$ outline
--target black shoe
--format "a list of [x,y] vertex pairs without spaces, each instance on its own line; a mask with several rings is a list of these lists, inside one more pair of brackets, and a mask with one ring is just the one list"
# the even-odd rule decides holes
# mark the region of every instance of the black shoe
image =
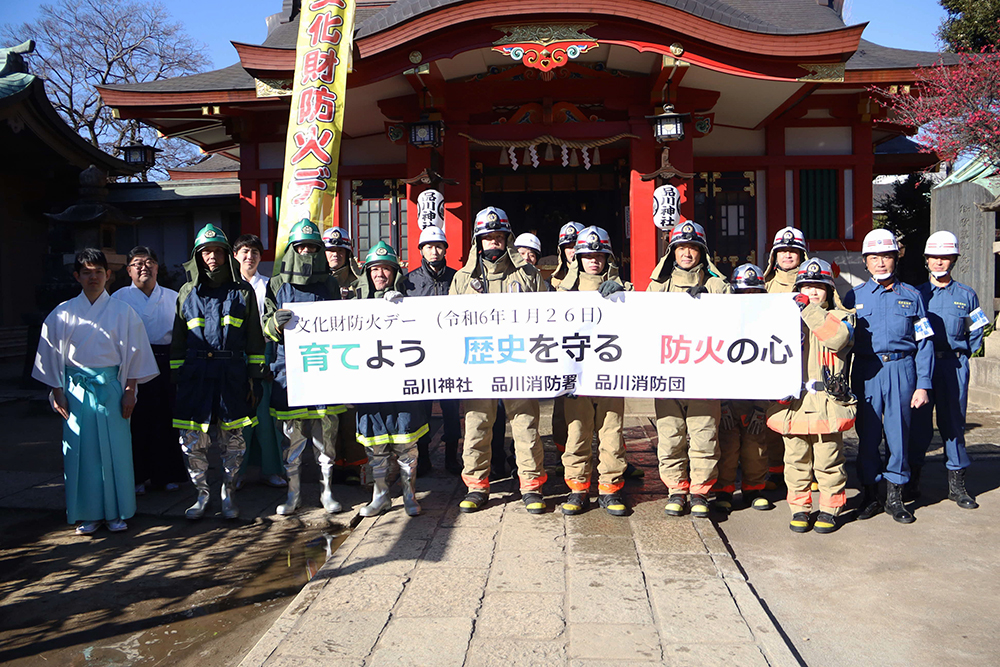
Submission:
[[742,495],[744,500],[748,506],[756,510],[765,511],[773,509],[775,506],[759,491],[744,491]]
[[702,518],[709,518],[709,505],[706,496],[698,494],[692,494],[690,502],[690,510],[692,516]]
[[471,513],[480,510],[487,502],[489,498],[489,494],[484,492],[475,491],[473,492],[469,492],[460,503],[459,508],[462,513]]
[[682,494],[677,494],[669,496],[664,511],[669,516],[683,516],[687,509],[687,496]]
[[790,530],[797,533],[804,533],[810,531],[810,514],[807,512],[798,512],[794,513],[789,525]]
[[627,479],[641,479],[646,475],[644,470],[633,465],[632,463],[628,462],[626,466],[626,470],[624,471],[623,476]]
[[589,507],[589,495],[585,492],[573,492],[568,495],[566,500],[561,507],[562,513],[566,515],[579,515],[586,511]]
[[425,457],[422,455],[418,455],[418,459],[416,472],[418,477],[421,477],[429,475],[433,469],[429,456]]
[[528,512],[532,514],[543,514],[546,510],[546,506],[543,495],[537,492],[527,492],[522,494],[522,500]]
[[902,500],[902,492],[903,486],[887,482],[887,495],[885,505],[886,512],[896,521],[900,523],[909,524],[915,522],[915,517],[904,506]]
[[826,512],[819,512],[813,526],[815,532],[825,534],[835,532],[839,526],[836,517]]
[[975,509],[979,507],[978,503],[975,500],[967,491],[965,485],[965,469],[960,470],[948,470],[949,495],[949,499],[955,501],[959,507],[966,509]]
[[628,511],[627,505],[618,493],[613,493],[609,494],[599,494],[599,505],[603,508],[612,516],[626,516]]
[[857,516],[859,520],[866,520],[871,518],[882,512],[884,508],[882,503],[879,499],[877,485],[864,485],[862,500],[857,510]]
[[711,504],[712,509],[727,515],[731,513],[733,506],[732,502],[733,498],[733,494],[728,492],[717,492],[714,499]]
[[902,494],[902,500],[905,502],[913,502],[921,497],[920,485],[921,473],[921,468],[913,468],[911,471],[911,476],[909,481],[904,486]]

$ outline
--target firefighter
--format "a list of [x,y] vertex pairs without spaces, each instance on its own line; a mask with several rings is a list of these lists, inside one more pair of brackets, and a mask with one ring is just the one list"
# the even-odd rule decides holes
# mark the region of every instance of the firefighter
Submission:
[[[424,229],[421,233],[418,244],[421,255],[421,266],[408,273],[406,281],[406,292],[408,296],[440,296],[447,295],[456,270],[447,266],[445,256],[448,244],[445,232],[441,228],[432,225]],[[443,423],[443,440],[445,452],[445,467],[448,472],[456,475],[461,474],[462,467],[458,459],[458,447],[460,435],[460,399],[441,399],[440,403]],[[418,476],[427,474],[432,470],[429,449],[432,434],[428,432],[418,441]],[[428,401],[426,408],[429,420],[431,405]]]
[[[790,226],[778,230],[774,236],[764,276],[767,293],[792,293],[795,289],[795,283],[799,266],[807,259],[806,240],[801,230]],[[766,483],[768,489],[779,489],[783,484],[783,469],[784,445],[782,437],[777,433],[765,428],[764,438],[768,456],[768,470],[769,478]]]
[[[870,279],[847,293],[843,305],[856,310],[857,324],[852,373],[852,386],[859,403],[856,428],[859,439],[858,467],[864,492],[858,514],[858,519],[868,519],[885,510],[898,522],[907,524],[915,521],[913,514],[903,506],[902,488],[910,479],[908,447],[912,410],[928,405],[934,367],[933,329],[927,319],[921,295],[915,288],[898,280],[894,274],[899,253],[895,236],[887,229],[875,229],[865,236],[862,251]],[[886,480],[886,498],[884,506],[877,494],[877,484],[882,479]],[[878,450],[884,434],[889,454],[888,461],[884,463]]]
[[[394,459],[398,462],[405,510],[409,516],[418,516],[422,511],[416,496],[416,486],[418,454],[417,441],[428,432],[425,401],[397,401],[361,404],[357,405],[357,440],[364,445],[372,471],[374,485],[372,502],[360,510],[362,517],[376,516],[391,508],[388,475]],[[356,296],[361,299],[381,298],[396,303],[404,297],[406,278],[393,248],[381,240],[368,252]]]
[[931,420],[932,410],[936,408],[938,430],[944,443],[949,490],[949,498],[965,509],[975,509],[979,506],[965,488],[965,472],[970,464],[964,438],[969,380],[969,357],[982,346],[983,328],[990,322],[981,309],[975,290],[951,278],[951,273],[960,255],[957,236],[947,231],[939,231],[929,236],[925,246],[925,255],[930,281],[918,287],[934,334],[935,363],[929,404],[915,411],[912,418],[909,458],[911,477],[904,491],[905,501],[919,497],[919,483],[926,453],[933,433]]
[[185,513],[186,518],[196,520],[203,517],[209,501],[208,465],[207,451],[213,439],[221,449],[224,476],[221,493],[223,518],[236,519],[240,513],[233,497],[234,487],[246,448],[242,428],[256,424],[255,409],[262,391],[261,383],[265,370],[265,346],[255,293],[252,287],[242,279],[229,243],[221,229],[209,224],[197,233],[191,259],[184,266],[188,279],[179,292],[171,345],[171,368],[176,377],[177,389],[173,425],[180,430],[180,443],[185,454],[189,474],[198,492],[197,500]]
[[321,503],[327,513],[337,513],[343,509],[332,493],[332,472],[339,419],[338,415],[346,411],[343,405],[289,406],[287,393],[288,385],[284,339],[284,328],[292,318],[294,304],[340,300],[340,289],[337,279],[331,275],[318,225],[308,219],[302,219],[291,228],[278,274],[268,282],[265,300],[264,334],[276,343],[275,359],[270,366],[274,376],[269,414],[281,425],[283,461],[288,482],[287,500],[275,510],[280,515],[293,515],[301,503],[300,471],[303,457],[311,442],[320,469],[322,485]]
[[[657,422],[659,473],[670,494],[665,509],[667,516],[682,516],[687,510],[690,493],[690,510],[693,516],[705,518],[709,516],[708,495],[716,481],[719,452],[717,432],[721,410],[720,401],[691,399],[656,399],[654,403]],[[722,294],[728,291],[728,285],[710,259],[704,229],[697,223],[686,221],[675,226],[670,234],[667,252],[653,271],[647,292],[685,292],[696,298],[702,293]],[[689,434],[690,444],[686,442]]]
[[[562,506],[562,512],[567,515],[581,514],[589,508],[589,493],[592,471],[592,441],[596,429],[599,442],[598,481],[598,504],[614,517],[627,515],[627,507],[620,492],[624,485],[624,474],[626,467],[625,451],[622,433],[625,404],[624,398],[606,397],[572,396],[565,400],[565,412],[568,428],[568,436],[562,458],[565,481],[571,492]],[[623,281],[619,276],[608,233],[602,228],[591,226],[579,231],[572,263],[559,287],[559,291],[597,291],[606,298],[617,292],[632,290],[632,285]]]
[[325,253],[330,272],[337,280],[340,287],[342,299],[353,298],[357,283],[362,273],[353,252],[352,240],[347,230],[339,227],[332,227],[325,230],[322,235]]
[[[558,290],[560,283],[567,273],[572,263],[578,234],[585,226],[578,222],[569,222],[561,226],[558,237],[558,258],[557,267],[550,277],[549,284],[552,290]],[[567,437],[567,424],[565,414],[565,396],[561,395],[555,398],[553,402],[552,427],[552,434],[554,445],[560,454],[565,451],[565,445]]]
[[[718,472],[713,507],[727,515],[732,509],[738,468],[742,469],[741,487],[743,502],[756,510],[771,510],[775,506],[762,494],[768,470],[765,428],[767,401],[734,400],[721,402],[719,431],[718,435],[720,452]],[[737,294],[761,294],[766,293],[762,270],[754,264],[748,263],[735,268],[731,282],[733,292]]]
[[[818,533],[829,533],[838,529],[837,518],[846,502],[846,475],[842,433],[854,425],[857,402],[850,390],[846,368],[854,336],[854,315],[841,305],[836,293],[831,265],[824,260],[813,258],[803,264],[797,273],[795,302],[799,305],[803,331],[803,369],[804,386],[800,395],[772,404],[768,414],[768,428],[784,436],[784,475],[791,517],[790,530],[799,533],[807,532],[811,526]],[[813,478],[817,480],[819,491],[819,511],[813,523],[811,515]]]
[[[510,224],[505,211],[489,206],[477,214],[475,221],[475,240],[466,265],[455,274],[449,294],[477,294],[532,292],[544,291],[544,285],[537,269],[526,262],[514,248]],[[543,450],[538,431],[539,404],[537,399],[505,399],[505,405],[512,428],[522,499],[529,513],[540,514],[546,510],[541,490],[547,478],[543,463]],[[475,399],[464,402],[466,410],[463,479],[469,491],[460,504],[461,512],[474,512],[482,508],[488,500],[491,457],[492,426],[496,418],[497,404],[496,399]]]

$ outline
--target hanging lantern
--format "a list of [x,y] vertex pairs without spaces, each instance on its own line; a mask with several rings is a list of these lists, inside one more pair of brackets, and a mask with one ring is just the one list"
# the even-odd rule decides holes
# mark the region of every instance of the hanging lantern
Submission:
[[663,107],[663,113],[653,116],[646,117],[650,122],[652,126],[654,136],[658,142],[665,143],[671,141],[678,141],[684,139],[684,123],[689,122],[691,118],[690,114],[679,114],[674,111],[673,105],[665,104]]
[[431,120],[427,114],[422,114],[419,121],[410,124],[410,143],[417,148],[434,147],[440,146],[443,129],[443,123],[439,120]]

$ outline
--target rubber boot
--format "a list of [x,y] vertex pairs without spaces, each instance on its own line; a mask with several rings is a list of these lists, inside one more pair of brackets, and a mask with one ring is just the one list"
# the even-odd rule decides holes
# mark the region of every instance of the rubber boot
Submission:
[[401,476],[404,506],[408,516],[418,516],[421,512],[421,507],[416,497],[416,487],[415,489],[416,477],[412,471],[401,466]]
[[238,518],[239,514],[239,510],[234,498],[233,486],[231,481],[227,480],[223,482],[221,489],[222,513],[223,518],[230,520]]
[[418,454],[417,461],[417,475],[422,476],[430,474],[432,470],[432,466],[429,449],[430,440],[428,436],[426,439],[422,438],[417,443]]
[[197,490],[198,494],[196,502],[185,511],[185,517],[190,520],[200,520],[204,515],[210,500],[208,477],[208,465],[207,450],[209,443],[207,434],[196,430],[180,430],[180,443],[185,456],[186,464],[190,478]]
[[287,495],[286,502],[277,506],[276,511],[278,515],[290,515],[295,513],[299,506],[301,501],[301,496],[300,477],[297,471],[293,474],[289,474],[288,480]]
[[857,511],[858,520],[866,520],[871,518],[882,512],[884,508],[878,497],[878,488],[876,484],[864,485],[863,490],[863,496]]
[[326,512],[332,514],[338,513],[342,511],[342,505],[334,497],[332,491],[332,476],[333,468],[332,464],[321,465],[322,481],[321,504]]
[[199,491],[197,499],[194,504],[185,511],[185,518],[192,520],[199,520],[204,516],[210,499],[210,495],[207,487],[203,490],[199,488]]
[[949,499],[956,502],[959,507],[966,509],[975,509],[979,507],[978,503],[975,500],[967,491],[965,485],[965,469],[960,470],[948,470]]
[[886,512],[891,515],[894,520],[901,523],[908,524],[915,522],[915,517],[903,506],[902,497],[903,485],[894,484],[887,481],[887,495],[885,505]]
[[463,465],[458,456],[458,442],[446,442],[444,446],[445,448],[445,468],[451,475],[460,475],[463,469]]
[[376,516],[385,512],[391,507],[391,499],[389,495],[389,487],[385,478],[375,478],[373,486],[373,495],[371,503],[362,508],[359,513],[364,517],[371,517]]
[[916,467],[911,468],[911,474],[910,479],[904,486],[902,498],[903,502],[909,502],[917,500],[921,496],[920,487],[919,489],[920,484],[922,468]]

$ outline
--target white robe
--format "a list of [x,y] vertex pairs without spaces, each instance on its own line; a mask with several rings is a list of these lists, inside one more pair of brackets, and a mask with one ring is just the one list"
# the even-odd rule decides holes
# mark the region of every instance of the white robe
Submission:
[[150,344],[155,345],[167,345],[171,344],[178,292],[157,284],[148,298],[139,288],[133,284],[117,291],[111,295],[112,299],[120,300],[132,307],[139,315],[144,323]]
[[49,314],[43,324],[32,376],[49,387],[65,387],[65,370],[67,366],[91,369],[114,366],[119,367],[118,378],[123,389],[129,379],[135,379],[140,383],[146,382],[159,374],[142,319],[132,308],[122,301],[112,298],[104,291],[92,305],[82,292],[79,296],[62,303]]

